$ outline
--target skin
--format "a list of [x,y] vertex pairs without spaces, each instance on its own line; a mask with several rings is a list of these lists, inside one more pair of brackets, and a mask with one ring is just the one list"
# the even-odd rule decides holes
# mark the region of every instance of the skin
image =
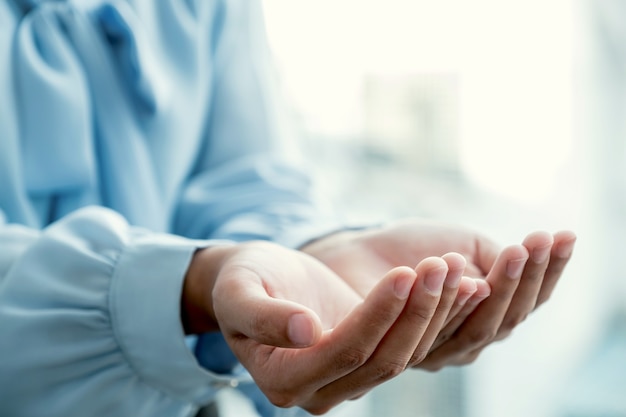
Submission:
[[445,282],[457,280],[465,264],[464,259],[456,254],[440,257],[428,257],[421,261],[415,269],[404,266],[392,268],[379,279],[364,299],[329,268],[311,256],[266,242],[252,242],[229,247],[218,247],[197,251],[186,278],[183,290],[183,319],[187,333],[197,333],[219,329],[238,358],[254,378],[260,388],[273,403],[281,407],[299,406],[314,414],[321,414],[343,401],[357,397],[403,371],[410,362],[416,361],[415,352],[427,352],[434,338],[429,330],[437,311]]
[[573,250],[575,235],[567,231],[556,233],[536,232],[528,235],[522,244],[500,248],[489,240],[471,231],[415,220],[411,220],[376,229],[338,233],[316,241],[296,252],[265,241],[199,250],[193,258],[183,288],[182,315],[186,333],[220,330],[235,354],[270,400],[279,407],[299,406],[314,414],[322,414],[343,401],[356,398],[411,367],[433,370],[472,362],[486,346],[507,336],[534,309],[549,298]]
[[[534,310],[549,299],[572,253],[576,238],[572,231],[561,231],[553,235],[540,231],[529,234],[520,245],[512,245],[502,249],[491,240],[471,230],[421,220],[409,219],[376,229],[338,233],[308,245],[303,250],[325,263],[361,295],[367,294],[382,272],[394,266],[414,264],[428,256],[441,256],[448,252],[457,252],[468,262],[463,273],[476,279],[463,279],[456,294],[452,289],[444,290],[442,308],[449,302],[454,304],[424,361],[412,365],[428,370],[438,370],[445,366],[472,363],[484,348],[495,341],[502,340]],[[462,304],[469,293],[469,300]],[[473,284],[477,288],[472,292]]]

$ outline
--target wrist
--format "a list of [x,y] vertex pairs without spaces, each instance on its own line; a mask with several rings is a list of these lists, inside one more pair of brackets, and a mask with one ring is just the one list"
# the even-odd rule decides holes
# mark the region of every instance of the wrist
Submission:
[[326,235],[325,235],[313,240],[302,247],[299,250],[324,262],[328,261],[336,252],[352,243],[362,234],[363,230],[346,229],[348,230],[342,230]]
[[234,249],[234,245],[222,245],[199,249],[194,253],[184,280],[181,301],[181,316],[184,329],[186,334],[198,334],[219,330],[219,326],[215,317],[213,306],[212,291],[222,266]]

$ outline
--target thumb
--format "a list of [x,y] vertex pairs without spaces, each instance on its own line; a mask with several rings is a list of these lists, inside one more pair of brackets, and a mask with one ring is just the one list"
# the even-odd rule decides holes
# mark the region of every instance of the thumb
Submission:
[[[261,344],[290,348],[301,348],[313,345],[320,339],[322,332],[322,325],[319,316],[312,310],[300,304],[290,301],[271,297],[260,283],[247,281],[243,282],[238,280],[238,285],[227,285],[231,288],[228,294],[214,295],[215,314],[221,329],[225,336],[250,338]],[[219,298],[225,302],[217,301]]]

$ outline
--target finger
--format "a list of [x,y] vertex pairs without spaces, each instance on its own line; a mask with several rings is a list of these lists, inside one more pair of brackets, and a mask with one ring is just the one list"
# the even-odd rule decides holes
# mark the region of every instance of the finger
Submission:
[[375,350],[380,341],[401,313],[406,303],[416,277],[415,271],[407,267],[399,267],[390,271],[372,290],[366,299],[354,308],[338,325],[335,329],[325,331],[317,344],[303,349],[288,349],[269,347],[245,340],[240,341],[239,351],[245,352],[240,359],[246,369],[259,370],[252,375],[257,384],[272,403],[285,408],[297,404],[309,409],[305,404],[318,389],[344,376],[364,364]]
[[235,339],[248,338],[253,340],[260,344],[278,347],[301,348],[315,344],[320,338],[322,333],[322,324],[316,313],[303,305],[287,300],[271,297],[267,292],[262,282],[254,272],[245,268],[241,268],[228,279],[223,279],[216,283],[216,289],[221,296],[214,298],[228,300],[228,302],[221,303],[215,313],[222,330]]
[[491,293],[488,298],[481,302],[472,313],[449,340],[430,353],[429,366],[439,367],[443,363],[449,362],[452,357],[470,352],[491,342],[497,333],[517,287],[525,264],[528,258],[528,252],[523,245],[514,245],[504,249],[498,257],[486,279],[487,283],[491,286]]
[[465,276],[463,276],[460,282],[456,298],[455,298],[453,307],[451,308],[447,318],[444,324],[445,325],[449,324],[462,310],[465,305],[476,292],[478,288],[477,284],[475,279]]
[[466,265],[465,257],[455,253],[448,253],[441,258],[446,262],[448,271],[444,281],[442,293],[435,312],[429,323],[425,333],[420,339],[408,366],[414,366],[425,358],[437,336],[440,332],[450,312],[450,309],[454,306],[463,272]]
[[[544,232],[540,232],[529,235],[524,244],[531,255],[524,270],[520,284],[504,319],[498,334],[495,339],[501,340],[507,337],[515,327],[525,319],[530,312],[547,299],[559,278],[572,253],[576,238],[572,232],[564,231],[556,234],[552,237]],[[471,363],[477,358],[484,348],[484,346],[457,358],[453,364],[460,365]],[[553,242],[547,246],[546,242]],[[546,298],[541,299],[543,293]]]
[[527,249],[530,256],[526,263],[518,286],[500,327],[495,338],[497,340],[501,340],[507,337],[515,327],[523,321],[531,311],[535,308],[537,297],[541,289],[545,272],[549,262],[552,245],[554,241],[552,235],[546,232],[534,232],[526,237],[523,244]]
[[468,281],[472,282],[474,291],[470,298],[462,305],[460,311],[453,316],[444,326],[434,343],[431,349],[431,352],[449,340],[461,326],[465,321],[475,310],[478,305],[489,296],[491,292],[491,288],[485,280],[481,279],[477,279],[467,278]]
[[378,345],[400,315],[405,306],[410,295],[417,276],[415,271],[407,267],[398,267],[389,272],[370,293],[363,303],[359,305],[333,330],[324,334],[320,342],[314,348],[304,353],[311,358],[302,361],[302,368],[299,373],[303,384],[307,379],[319,387],[326,385],[342,377],[363,365],[375,351]]
[[570,231],[562,231],[555,234],[550,259],[539,295],[538,294],[536,307],[544,303],[551,295],[563,271],[572,255],[576,240],[576,235]]
[[355,397],[396,376],[405,370],[421,341],[436,311],[442,292],[445,278],[449,277],[453,283],[456,279],[453,275],[461,273],[463,261],[453,257],[451,263],[461,263],[455,266],[456,271],[450,276],[447,263],[441,258],[432,257],[424,260],[416,267],[416,280],[404,309],[396,321],[384,336],[370,357],[359,367],[345,376],[321,388],[316,394],[312,404],[307,405],[307,409],[315,408],[316,404],[333,405],[347,399]]

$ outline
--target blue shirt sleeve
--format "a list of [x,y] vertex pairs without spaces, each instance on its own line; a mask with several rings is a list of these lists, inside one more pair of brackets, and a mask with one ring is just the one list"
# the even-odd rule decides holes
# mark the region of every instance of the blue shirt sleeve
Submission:
[[284,99],[277,71],[272,62],[265,30],[261,2],[238,0],[228,2],[221,16],[221,29],[213,57],[213,85],[210,111],[204,135],[204,146],[200,152],[193,172],[181,195],[175,226],[178,233],[199,238],[211,237],[239,241],[257,239],[274,241],[290,247],[297,247],[312,238],[340,228],[337,219],[323,209],[299,148],[298,131]]
[[211,399],[216,389],[231,385],[231,377],[214,374],[202,368],[186,345],[180,318],[181,285],[191,256],[198,247],[208,244],[165,234],[157,234],[129,226],[121,216],[107,209],[94,207],[79,210],[40,232],[15,225],[0,226],[0,358],[0,416],[37,416],[52,415],[75,416],[93,415],[102,416],[186,416]]
[[[213,397],[216,389],[234,384],[231,375],[216,375],[200,365],[228,372],[210,364],[225,346],[223,341],[201,337],[194,354],[185,344],[180,323],[180,288],[191,255],[198,246],[210,245],[213,239],[243,240],[264,239],[294,247],[338,227],[331,216],[325,216],[316,202],[313,185],[297,150],[297,130],[291,126],[265,36],[260,1],[241,0],[203,1],[111,1],[67,2],[17,0],[0,3],[0,143],[0,416],[88,415],[185,416]],[[26,14],[12,4],[35,5]]]

